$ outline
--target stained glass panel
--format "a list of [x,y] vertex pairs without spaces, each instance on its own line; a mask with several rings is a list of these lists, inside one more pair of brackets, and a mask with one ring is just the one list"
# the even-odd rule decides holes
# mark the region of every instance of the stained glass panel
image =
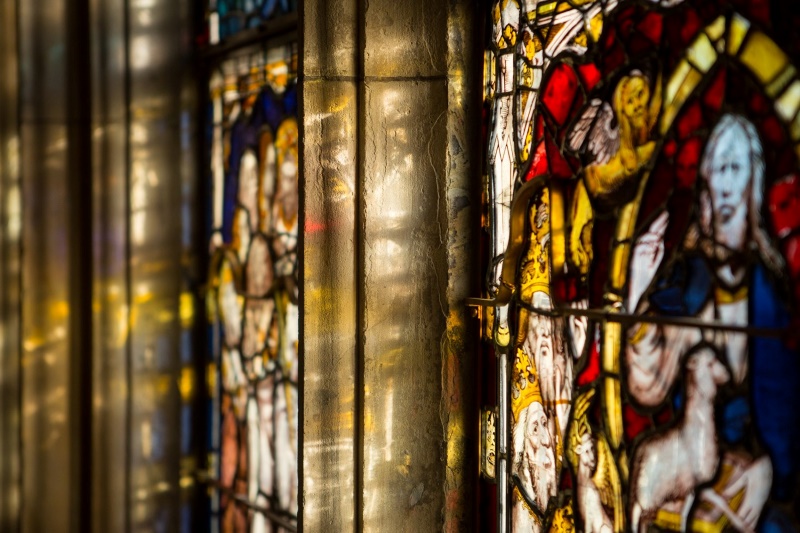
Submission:
[[296,47],[287,46],[238,55],[224,61],[211,79],[211,126],[212,225],[210,239],[209,307],[214,358],[209,369],[213,413],[212,462],[216,467],[221,488],[217,496],[215,523],[224,531],[285,531],[296,526],[298,503],[298,286],[297,282],[298,196],[298,139],[296,69]]
[[500,531],[797,531],[800,502],[800,356],[797,335],[800,264],[798,158],[800,154],[800,61],[790,35],[774,26],[776,3],[711,0],[704,2],[599,0],[539,2],[499,0],[493,2],[485,71],[487,147],[487,237],[491,253],[486,280],[485,341],[498,361],[497,483]]
[[210,42],[214,44],[244,30],[258,27],[265,22],[297,11],[297,0],[209,0],[209,24]]

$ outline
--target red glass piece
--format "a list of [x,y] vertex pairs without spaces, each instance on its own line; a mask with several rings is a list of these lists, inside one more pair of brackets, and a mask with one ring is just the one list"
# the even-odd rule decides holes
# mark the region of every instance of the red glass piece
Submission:
[[658,44],[660,42],[663,30],[663,18],[661,14],[656,12],[651,12],[644,16],[642,21],[637,26],[638,30],[654,44]]
[[607,51],[603,59],[603,73],[609,73],[623,66],[626,62],[626,54],[622,44],[617,40]]
[[578,84],[576,73],[569,64],[560,64],[553,69],[552,74],[548,81],[545,91],[542,97],[542,103],[548,110],[558,125],[563,126],[571,108]]
[[769,191],[769,208],[773,231],[780,238],[787,236],[794,230],[800,227],[800,181],[797,175],[793,174],[785,177],[776,182]]
[[531,164],[525,176],[525,181],[529,181],[535,177],[545,174],[549,171],[547,156],[544,141],[540,141],[533,153]]
[[763,133],[765,144],[774,145],[780,145],[784,143],[786,139],[783,128],[777,118],[773,115],[768,115],[761,124],[761,129]]
[[717,113],[721,108],[725,94],[726,80],[726,69],[720,69],[716,74],[712,81],[709,85],[704,95],[703,100],[706,106]]
[[691,9],[687,9],[684,13],[680,20],[680,37],[684,44],[687,44],[693,40],[699,31],[702,25],[702,21],[696,12]]
[[550,159],[550,169],[552,177],[561,178],[567,178],[572,177],[573,171],[571,167],[565,159],[556,145],[549,133],[545,133],[545,141],[547,145],[547,154]]
[[746,14],[750,20],[756,20],[762,24],[771,25],[770,9],[769,0],[736,0],[736,3],[739,4],[739,12]]
[[635,26],[635,20],[639,14],[634,5],[629,7],[620,9],[617,16],[616,25],[619,32],[619,36],[626,41],[630,36],[632,31]]
[[647,184],[647,188],[640,207],[638,221],[640,225],[650,219],[654,212],[663,209],[665,202],[669,197],[675,181],[673,166],[668,162],[661,159],[656,161],[656,166],[651,174]]
[[667,405],[659,411],[653,417],[657,425],[662,425],[667,423],[671,421],[673,417],[673,412],[672,408],[668,405]]
[[584,297],[581,293],[581,283],[578,277],[567,275],[560,275],[562,276],[555,277],[552,282],[552,289],[556,302],[565,303],[575,302]]
[[693,187],[696,179],[702,147],[702,141],[695,137],[688,140],[682,145],[680,151],[675,159],[675,164],[676,186],[681,188],[688,189]]
[[772,175],[779,176],[784,176],[793,173],[797,168],[797,161],[792,145],[785,145],[782,149],[777,151],[773,158],[773,168]]
[[677,150],[677,144],[675,140],[671,139],[664,143],[664,145],[662,150],[665,155],[669,157],[674,156]]
[[700,129],[703,124],[703,118],[701,109],[698,102],[693,102],[683,112],[677,122],[677,131],[679,139],[685,139],[699,129]]
[[571,472],[568,468],[564,468],[562,474],[560,486],[560,490],[565,490],[573,488],[573,481]]
[[653,426],[652,422],[648,416],[642,415],[636,412],[634,408],[629,404],[625,404],[623,407],[623,417],[626,440],[630,442],[643,431],[652,428]]
[[[784,241],[782,248],[789,272],[792,278],[796,280],[800,274],[800,235],[792,235]],[[795,283],[796,291],[800,290],[800,284]]]
[[770,112],[771,108],[770,102],[762,95],[756,91],[752,96],[750,100],[749,106],[753,113],[757,115],[762,115],[766,113]]
[[535,122],[535,126],[533,140],[537,141],[542,139],[544,134],[544,119],[541,113],[536,115]]
[[600,72],[594,63],[585,64],[577,66],[577,69],[586,90],[591,91],[596,86],[600,79]]
[[634,57],[639,57],[645,54],[654,48],[653,43],[643,35],[637,33],[631,36],[628,46],[629,53]]
[[589,384],[596,380],[599,377],[600,369],[599,340],[592,341],[592,345],[585,367],[580,372],[577,379],[577,385],[581,386]]

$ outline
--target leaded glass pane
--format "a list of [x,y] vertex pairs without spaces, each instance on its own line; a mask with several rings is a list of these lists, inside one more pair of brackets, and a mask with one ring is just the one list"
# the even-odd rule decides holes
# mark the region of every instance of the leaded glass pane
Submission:
[[298,321],[297,246],[299,217],[298,184],[298,143],[296,68],[296,47],[286,46],[239,54],[222,62],[210,81],[212,124],[211,128],[212,226],[209,245],[212,256],[208,299],[213,335],[214,359],[210,368],[213,405],[213,463],[217,465],[220,486],[215,517],[223,531],[284,531],[280,524],[296,526],[298,503]]
[[800,365],[796,329],[800,291],[799,229],[800,83],[797,48],[788,34],[775,28],[780,2],[603,1],[551,2],[500,0],[493,3],[485,72],[487,123],[487,231],[492,255],[485,290],[495,301],[488,309],[484,336],[499,359],[498,494],[501,531],[608,531],[688,530],[797,531],[800,455]]

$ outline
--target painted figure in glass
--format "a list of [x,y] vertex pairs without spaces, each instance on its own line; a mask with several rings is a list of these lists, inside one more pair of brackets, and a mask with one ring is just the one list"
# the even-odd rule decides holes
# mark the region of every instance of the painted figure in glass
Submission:
[[510,360],[507,408],[511,454],[506,488],[511,508],[501,510],[501,531],[798,531],[800,448],[800,356],[795,326],[800,320],[800,99],[799,50],[775,23],[779,3],[711,0],[702,4],[668,0],[644,2],[519,2],[499,0],[493,4],[493,29],[487,57],[489,116],[487,148],[491,254],[486,292],[499,298],[488,314],[493,352]]
[[212,133],[213,214],[211,286],[215,289],[216,311],[222,325],[219,352],[222,387],[217,402],[221,431],[219,475],[224,492],[220,493],[219,525],[223,531],[272,532],[283,531],[282,524],[295,524],[298,506],[297,435],[298,330],[297,238],[298,224],[296,88],[292,76],[294,48],[290,46],[227,60],[221,65],[227,90],[211,89],[216,122]]

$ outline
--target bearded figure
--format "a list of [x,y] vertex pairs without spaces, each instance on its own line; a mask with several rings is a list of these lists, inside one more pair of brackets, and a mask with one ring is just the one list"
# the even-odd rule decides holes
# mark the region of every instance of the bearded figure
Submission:
[[516,487],[514,491],[512,517],[516,529],[538,531],[543,517],[551,498],[557,494],[558,453],[556,449],[559,437],[556,432],[554,416],[546,410],[535,368],[535,364],[530,361],[525,353],[519,350],[517,355],[512,404],[513,421],[512,438],[512,475]]

